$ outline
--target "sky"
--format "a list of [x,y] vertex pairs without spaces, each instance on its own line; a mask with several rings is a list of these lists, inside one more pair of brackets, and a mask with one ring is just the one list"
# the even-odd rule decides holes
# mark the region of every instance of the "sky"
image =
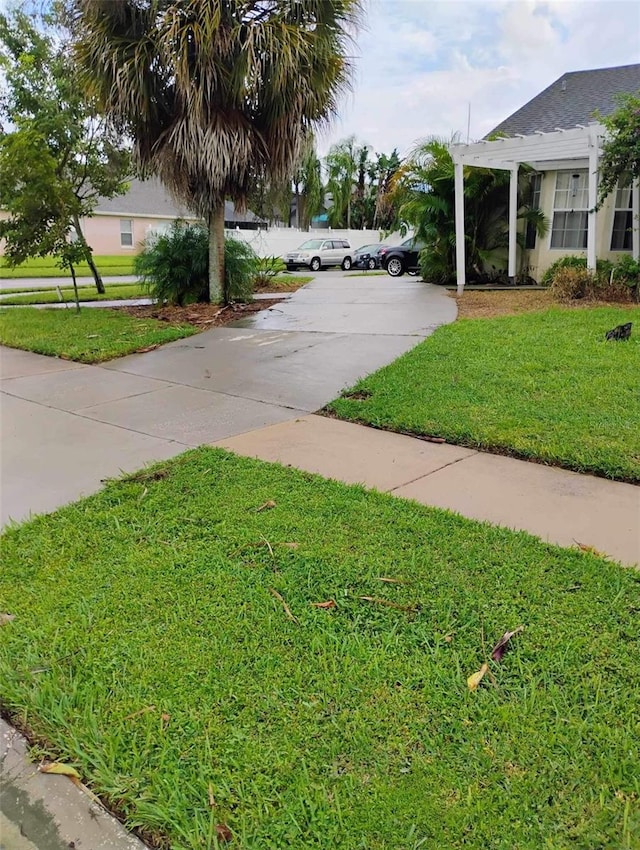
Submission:
[[448,138],[457,131],[466,142],[470,106],[470,140],[479,139],[567,71],[640,63],[640,0],[453,0],[366,0],[366,27],[356,35],[354,89],[342,102],[338,119],[318,137],[318,150],[324,155],[331,143],[352,134],[379,153],[398,148],[403,155],[420,139],[434,134]]

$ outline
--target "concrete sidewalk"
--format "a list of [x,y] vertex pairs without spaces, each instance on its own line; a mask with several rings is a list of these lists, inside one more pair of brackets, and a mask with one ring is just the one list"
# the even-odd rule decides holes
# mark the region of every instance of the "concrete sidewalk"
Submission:
[[357,483],[432,506],[449,509],[467,517],[529,532],[547,541],[564,546],[587,545],[627,565],[640,564],[640,487],[451,445],[430,443],[414,438],[315,415],[310,415],[224,440],[216,444],[240,454],[292,466],[349,483]]

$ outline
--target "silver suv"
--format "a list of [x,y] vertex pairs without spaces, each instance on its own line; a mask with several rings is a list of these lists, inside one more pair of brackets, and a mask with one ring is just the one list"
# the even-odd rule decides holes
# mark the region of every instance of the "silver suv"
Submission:
[[350,269],[352,265],[352,251],[349,241],[342,239],[325,238],[327,239],[311,239],[305,242],[297,249],[284,255],[283,260],[288,270],[294,270],[302,266],[307,267],[315,272],[330,266],[339,266],[344,270]]

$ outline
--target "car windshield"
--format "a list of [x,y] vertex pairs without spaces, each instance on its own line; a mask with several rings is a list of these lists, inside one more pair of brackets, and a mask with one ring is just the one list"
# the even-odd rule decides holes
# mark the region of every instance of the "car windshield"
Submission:
[[411,237],[413,238],[408,239],[401,243],[401,247],[408,248],[414,250],[422,250],[424,247],[424,243],[423,243],[415,237]]
[[369,252],[377,248],[378,247],[375,243],[370,245],[366,245],[361,247],[357,249],[357,253],[360,253]]
[[308,240],[301,245],[300,245],[298,250],[313,250],[321,248],[324,240],[314,239],[316,240]]

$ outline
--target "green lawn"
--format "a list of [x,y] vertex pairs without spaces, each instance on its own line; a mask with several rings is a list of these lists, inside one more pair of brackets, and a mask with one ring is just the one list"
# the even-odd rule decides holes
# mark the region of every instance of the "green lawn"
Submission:
[[[115,285],[107,284],[105,288],[106,292],[99,295],[94,287],[78,287],[79,301],[117,300],[149,297],[148,291],[140,284],[123,284]],[[0,307],[4,305],[21,305],[52,303],[59,303],[59,298],[56,289],[33,293],[25,293],[4,298],[0,298]],[[73,287],[69,290],[65,287],[63,294],[64,300],[72,304],[74,300]]]
[[286,272],[272,277],[266,285],[262,287],[258,291],[270,292],[285,291],[294,291],[314,279],[312,275],[298,275]]
[[[340,417],[391,430],[444,437],[449,442],[515,455],[598,475],[636,482],[640,481],[640,337],[638,308],[624,306],[592,309],[552,309],[545,312],[488,319],[466,319],[439,329],[435,334],[390,365],[364,379],[327,408]],[[636,321],[630,342],[604,342],[605,332],[619,323]]]
[[78,314],[73,307],[66,309],[0,308],[0,344],[86,363],[99,363],[146,348],[189,336],[198,331],[191,325],[175,326],[152,319],[141,319],[108,309],[85,308]]
[[[0,690],[3,708],[42,745],[35,751],[74,765],[92,788],[157,845],[174,850],[213,848],[216,824],[227,824],[242,850],[328,848],[343,850],[634,848],[640,847],[640,691],[640,573],[576,550],[561,550],[528,536],[303,473],[203,447],[136,477],[110,484],[102,493],[5,533],[0,581],[3,610],[16,618],[0,628]],[[504,631],[526,627],[475,693],[465,683]],[[332,600],[338,604],[328,611],[312,604]]]
[[[4,261],[0,258],[0,279],[68,277],[71,282],[70,273],[56,265],[55,258],[48,257],[31,259],[15,268],[11,268],[5,265]],[[119,256],[115,255],[94,255],[94,261],[100,273],[105,276],[128,275],[133,274],[133,267],[134,255]],[[80,264],[76,269],[77,276],[91,276],[91,272],[87,264]]]

